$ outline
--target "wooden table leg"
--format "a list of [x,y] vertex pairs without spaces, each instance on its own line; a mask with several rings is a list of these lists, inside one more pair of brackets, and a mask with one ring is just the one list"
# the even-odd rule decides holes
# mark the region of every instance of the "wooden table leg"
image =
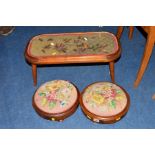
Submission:
[[134,83],[134,87],[137,87],[139,84],[141,80],[146,69],[149,62],[149,60],[151,56],[155,40],[155,29],[151,29],[151,27],[147,37],[147,40],[143,56],[143,58],[142,58],[140,67],[138,71],[136,79]]
[[36,64],[32,64],[32,72],[34,85],[35,87],[37,83],[37,65]]
[[115,83],[114,70],[114,62],[112,61],[113,62],[109,62],[109,66],[111,79],[113,83]]
[[117,39],[120,39],[122,34],[123,30],[124,27],[122,26],[118,26],[117,34],[116,35]]
[[132,39],[134,28],[134,26],[129,26],[129,31],[128,36],[130,40]]

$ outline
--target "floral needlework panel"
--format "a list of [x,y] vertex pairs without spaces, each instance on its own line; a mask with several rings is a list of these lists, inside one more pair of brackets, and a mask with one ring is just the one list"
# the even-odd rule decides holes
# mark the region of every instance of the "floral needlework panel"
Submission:
[[118,86],[114,84],[107,82],[99,82],[91,85],[86,88],[83,94],[83,103],[84,105],[90,112],[100,116],[109,116],[116,115],[122,111],[126,107],[127,103],[127,99],[126,95],[122,89]]
[[112,54],[118,50],[118,47],[116,38],[113,34],[106,32],[94,32],[90,33],[83,33],[59,34],[45,34],[38,36],[34,37],[31,42],[31,49],[30,54],[33,56],[44,56],[71,55],[79,55],[98,54]]
[[60,113],[65,111],[72,107],[76,101],[78,96],[76,88],[75,89],[74,85],[67,81],[61,80],[53,80],[55,81],[51,81],[44,84],[37,90],[34,97],[34,101],[39,109],[41,109],[45,112],[50,113]]

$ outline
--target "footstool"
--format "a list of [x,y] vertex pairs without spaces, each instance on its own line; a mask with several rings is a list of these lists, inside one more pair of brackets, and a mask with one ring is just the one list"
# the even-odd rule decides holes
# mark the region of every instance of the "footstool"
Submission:
[[110,75],[113,82],[114,82],[114,61],[118,58],[120,57],[120,48],[118,44],[118,42],[116,38],[112,33],[104,32],[82,32],[80,33],[68,33],[48,34],[44,34],[33,37],[28,44],[27,48],[25,52],[25,57],[28,62],[32,64],[32,72],[34,84],[35,86],[37,83],[37,65],[62,64],[83,63],[104,63],[108,62],[109,63],[110,71]]
[[44,118],[49,119],[53,121],[62,121],[69,116],[74,113],[76,109],[78,106],[78,101],[79,93],[77,88],[73,84],[68,81],[62,80],[52,80],[54,81],[47,82],[40,86],[36,91],[33,97],[33,103],[32,103],[34,108],[39,115]]
[[108,82],[98,82],[94,83],[85,88],[81,94],[80,99],[80,105],[85,115],[90,119],[95,122],[104,123],[113,123],[121,119],[127,112],[129,108],[130,103],[130,99],[128,93],[121,87],[115,84]]

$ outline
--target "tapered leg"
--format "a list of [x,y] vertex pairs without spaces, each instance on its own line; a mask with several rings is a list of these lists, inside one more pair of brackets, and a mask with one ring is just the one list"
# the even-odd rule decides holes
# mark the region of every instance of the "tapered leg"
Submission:
[[117,34],[116,35],[117,39],[120,39],[123,31],[123,26],[118,26]]
[[36,64],[32,64],[32,72],[34,85],[35,87],[37,83],[37,65]]
[[112,61],[113,62],[109,62],[109,66],[111,79],[113,83],[115,83],[114,72],[114,62]]
[[130,40],[132,39],[134,28],[134,26],[129,26],[129,31],[128,36]]
[[134,87],[137,87],[139,84],[143,76],[149,62],[149,60],[151,56],[155,40],[155,33],[154,35],[155,31],[155,27],[151,32],[151,29],[147,37],[147,40],[144,52],[143,57],[141,61],[141,64],[138,71],[136,79],[134,83]]

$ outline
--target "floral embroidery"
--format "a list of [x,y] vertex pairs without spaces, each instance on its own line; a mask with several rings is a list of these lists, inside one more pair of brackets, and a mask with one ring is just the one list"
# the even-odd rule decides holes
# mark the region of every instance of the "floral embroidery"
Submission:
[[67,106],[69,101],[72,94],[72,90],[74,87],[72,84],[67,81],[59,80],[54,80],[56,81],[52,81],[45,84],[43,88],[40,88],[38,92],[38,96],[40,96],[40,103],[44,108],[44,106],[48,106],[49,109],[53,109],[56,106],[62,107]]
[[85,33],[77,35],[71,34],[73,35],[68,34],[66,35],[41,35],[32,40],[31,50],[31,54],[35,56],[45,56],[64,55],[72,55],[91,54],[110,54],[116,51],[118,47],[117,44],[117,42],[115,38],[112,34],[104,32],[95,32],[97,33],[93,33],[89,34]]
[[125,106],[127,102],[127,100],[126,96],[124,92],[121,88],[114,84],[107,82],[99,82],[91,85],[87,88],[85,90],[83,94],[83,102],[86,107],[86,108],[92,112],[97,113],[95,114],[99,113],[102,115],[109,115],[109,113],[113,114],[121,111]]

